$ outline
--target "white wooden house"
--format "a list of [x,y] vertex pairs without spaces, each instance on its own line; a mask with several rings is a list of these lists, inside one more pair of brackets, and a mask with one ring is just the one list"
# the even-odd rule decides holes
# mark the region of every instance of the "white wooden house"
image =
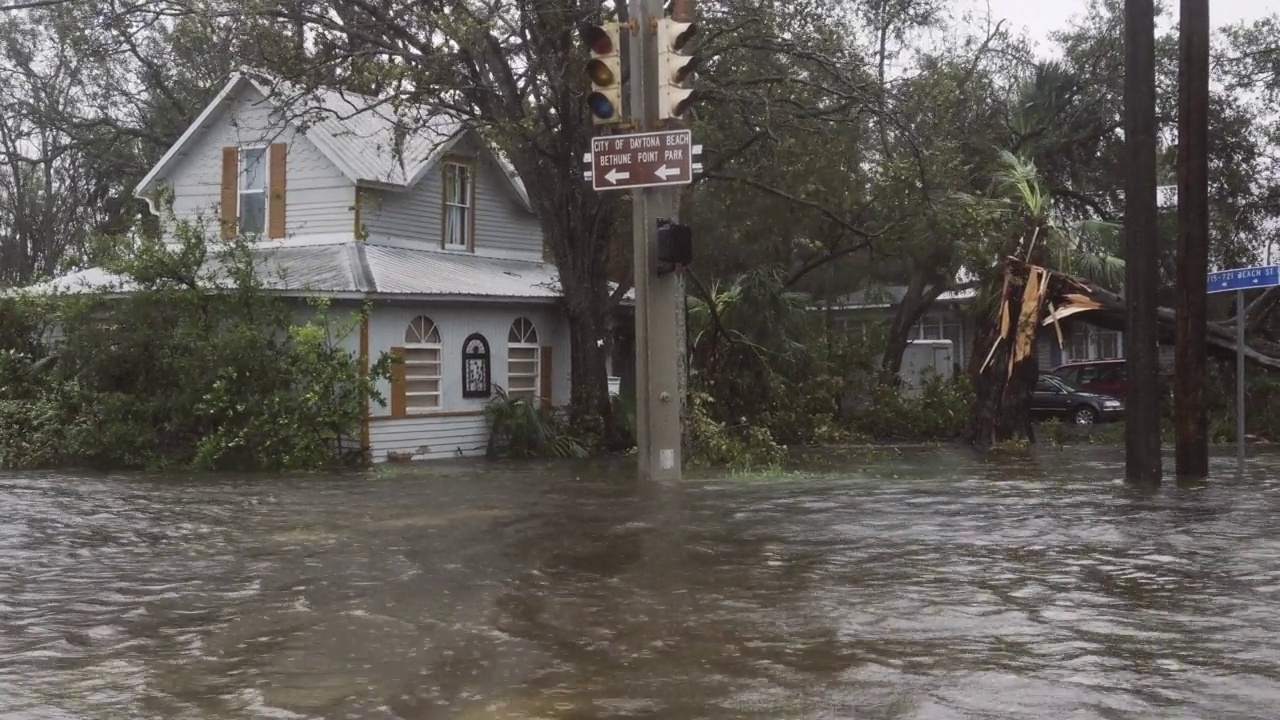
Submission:
[[[1038,367],[1046,371],[1069,362],[1124,358],[1123,333],[1098,328],[1078,320],[1067,320],[1062,324],[1064,345],[1060,348],[1054,329],[1045,327],[1037,336]],[[946,291],[935,301],[911,330],[911,340],[951,340],[955,349],[956,369],[963,370],[971,357],[977,329],[968,304],[977,296],[974,290]],[[861,291],[841,297],[823,308],[835,328],[844,332],[856,332],[870,322],[889,322],[906,292],[906,286],[889,286],[871,291]]]
[[[376,463],[394,455],[439,458],[484,454],[489,432],[482,411],[493,385],[556,405],[567,404],[570,392],[568,328],[561,308],[557,269],[544,259],[543,236],[521,180],[500,153],[464,121],[442,114],[416,120],[426,130],[404,133],[393,112],[372,98],[336,90],[302,92],[253,71],[237,72],[135,189],[138,195],[151,198],[167,186],[176,218],[204,220],[211,233],[245,233],[254,237],[267,283],[285,296],[328,296],[334,312],[354,312],[368,301],[373,311],[346,344],[364,360],[386,351],[403,358],[392,381],[380,388],[390,404],[368,408],[362,437]],[[66,290],[99,286],[113,279],[92,268],[57,280],[52,284]]]

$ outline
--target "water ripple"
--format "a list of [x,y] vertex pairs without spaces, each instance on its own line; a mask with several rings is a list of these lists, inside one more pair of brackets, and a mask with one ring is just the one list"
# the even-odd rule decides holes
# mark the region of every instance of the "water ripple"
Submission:
[[436,466],[368,476],[283,479],[139,477],[0,476],[0,717],[5,718],[664,718],[1271,718],[1280,698],[1280,461],[1257,458],[1243,479],[1229,470],[1206,486],[1139,494],[1114,481],[1122,473],[1114,451],[1057,452],[1003,466],[984,464],[961,452],[912,452],[849,474],[758,480],[706,478],[667,488],[632,484],[626,466]]

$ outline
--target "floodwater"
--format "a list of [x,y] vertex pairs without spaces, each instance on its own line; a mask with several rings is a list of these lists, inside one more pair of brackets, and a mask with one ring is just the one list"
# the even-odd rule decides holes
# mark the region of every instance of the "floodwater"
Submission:
[[1114,450],[1042,450],[1038,456],[997,465],[936,448],[852,463],[852,468],[773,478],[694,478],[670,487],[637,484],[626,465],[439,465],[348,477],[278,479],[0,475],[0,719],[159,718],[711,718],[1276,718],[1280,701],[1280,461],[1260,459],[1240,478],[1225,458],[1208,486],[1139,492],[1119,484],[1120,458]]

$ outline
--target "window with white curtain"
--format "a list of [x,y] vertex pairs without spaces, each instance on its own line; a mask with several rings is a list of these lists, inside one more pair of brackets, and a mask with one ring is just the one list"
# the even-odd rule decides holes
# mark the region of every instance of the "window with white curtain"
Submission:
[[473,229],[473,205],[474,195],[473,170],[470,165],[448,161],[444,165],[444,191],[443,244],[446,249],[470,249]]
[[267,190],[267,147],[249,147],[240,149],[240,167],[238,188],[239,228],[242,234],[260,234],[264,231],[266,220]]

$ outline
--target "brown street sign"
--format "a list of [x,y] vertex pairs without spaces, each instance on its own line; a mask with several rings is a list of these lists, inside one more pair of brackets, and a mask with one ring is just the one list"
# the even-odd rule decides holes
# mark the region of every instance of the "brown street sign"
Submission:
[[594,190],[601,191],[651,187],[685,185],[691,183],[695,167],[693,155],[699,148],[692,145],[691,133],[688,129],[596,137],[592,139],[589,174]]

